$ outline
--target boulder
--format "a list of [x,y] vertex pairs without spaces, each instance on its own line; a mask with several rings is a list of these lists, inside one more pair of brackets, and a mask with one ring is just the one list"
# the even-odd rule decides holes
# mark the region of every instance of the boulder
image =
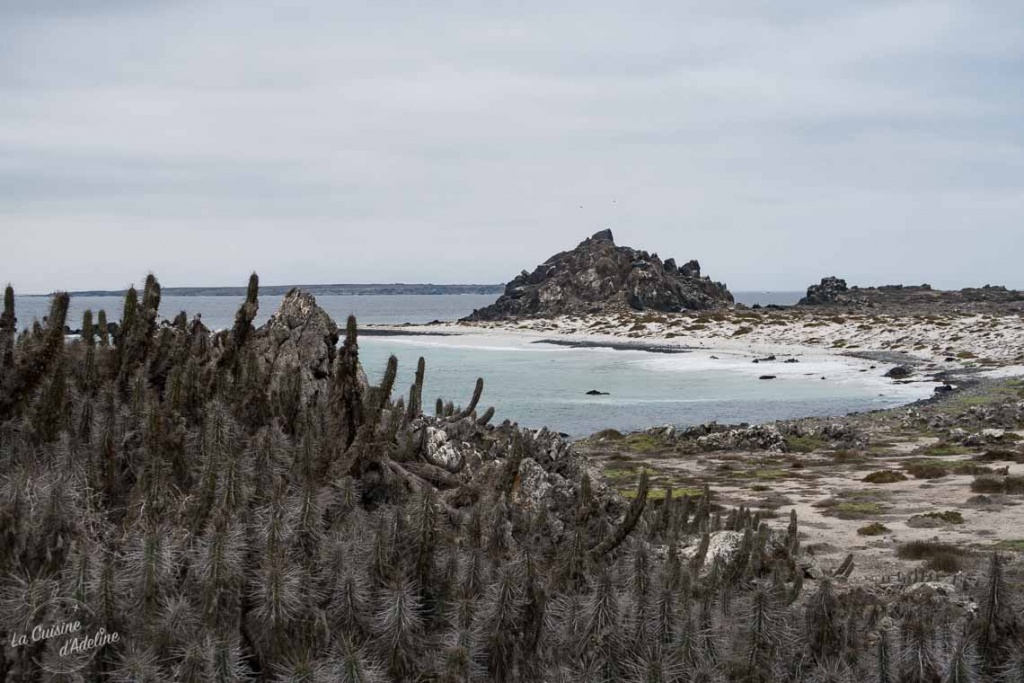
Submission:
[[911,375],[912,371],[908,366],[898,365],[887,371],[883,376],[894,379],[903,379]]
[[[727,564],[731,562],[742,544],[744,533],[739,531],[718,531],[709,533],[709,544],[703,565],[704,571],[708,570],[716,558],[721,562]],[[691,544],[680,550],[681,559],[687,562],[693,560],[698,551],[701,540],[699,536],[691,537]]]

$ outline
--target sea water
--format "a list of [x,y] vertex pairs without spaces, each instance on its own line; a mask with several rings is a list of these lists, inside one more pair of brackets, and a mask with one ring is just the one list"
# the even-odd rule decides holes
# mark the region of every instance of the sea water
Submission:
[[[430,412],[437,397],[463,404],[468,402],[477,377],[484,377],[485,387],[481,409],[494,404],[498,421],[506,418],[531,427],[545,426],[578,437],[611,427],[623,431],[665,424],[684,426],[715,420],[724,423],[752,423],[814,415],[837,415],[898,405],[928,395],[931,385],[897,385],[880,377],[881,369],[871,370],[866,362],[823,355],[803,357],[800,363],[753,364],[750,358],[706,351],[672,354],[594,348],[580,349],[543,344],[519,335],[470,334],[457,336],[391,337],[364,336],[360,340],[361,359],[371,380],[378,380],[389,355],[398,356],[400,372],[395,392],[407,392],[419,356],[426,358],[425,409]],[[425,323],[434,320],[454,320],[494,301],[491,295],[319,296],[316,301],[342,326],[349,313],[365,324]],[[226,296],[166,297],[161,301],[161,315],[169,317],[184,309],[190,317],[200,312],[206,325],[214,329],[230,327],[240,299]],[[122,303],[119,297],[72,297],[69,326],[77,328],[84,309],[106,309],[109,321],[119,320]],[[16,297],[19,324],[24,325],[45,315],[49,304],[45,297]],[[737,294],[737,300],[749,303],[794,303],[800,293],[769,293]],[[263,300],[257,324],[263,323],[279,302]],[[775,380],[758,380],[765,373],[777,375]],[[600,396],[586,395],[590,389],[608,393]]]

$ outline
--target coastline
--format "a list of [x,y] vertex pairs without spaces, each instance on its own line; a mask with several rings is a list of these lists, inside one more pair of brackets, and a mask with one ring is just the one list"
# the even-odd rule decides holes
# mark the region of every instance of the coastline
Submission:
[[726,311],[667,314],[636,313],[581,317],[576,316],[495,322],[459,322],[368,326],[374,336],[508,334],[542,343],[579,348],[604,348],[674,354],[701,351],[753,359],[774,356],[779,359],[810,357],[842,357],[875,362],[882,373],[900,364],[911,368],[913,380],[949,381],[976,376],[1002,377],[1024,375],[1024,319],[1020,315],[964,314],[952,311],[944,315],[914,315],[880,312],[847,312],[816,308],[776,310],[737,309]]
[[[852,582],[884,592],[905,590],[897,575],[920,568],[920,563],[896,553],[901,543],[934,541],[961,549],[965,568],[988,550],[1014,551],[1023,546],[1018,531],[1024,524],[1024,508],[1009,494],[976,495],[982,486],[1007,487],[1024,476],[1024,430],[1020,429],[1024,404],[1024,322],[1019,315],[868,313],[792,309],[766,312],[742,310],[705,314],[607,316],[415,326],[416,331],[464,335],[509,334],[538,343],[676,353],[738,361],[774,373],[820,357],[872,367],[879,378],[896,365],[911,369],[910,380],[923,386],[953,385],[953,391],[933,392],[895,407],[838,416],[779,420],[750,427],[711,425],[682,431],[662,426],[623,434],[608,429],[577,441],[575,446],[592,460],[608,482],[628,496],[640,471],[649,472],[658,488],[693,496],[709,483],[718,503],[757,511],[781,529],[791,509],[797,511],[807,554],[805,574],[814,577],[835,569],[850,551],[855,553],[857,569]],[[877,483],[864,477],[880,472],[894,472],[894,483]],[[775,355],[776,361],[753,363],[753,359]]]

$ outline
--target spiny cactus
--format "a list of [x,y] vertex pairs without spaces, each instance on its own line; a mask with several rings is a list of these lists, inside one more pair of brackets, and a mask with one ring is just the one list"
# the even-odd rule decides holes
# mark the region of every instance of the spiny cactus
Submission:
[[250,275],[245,300],[237,312],[232,330],[232,338],[235,349],[242,348],[253,331],[252,323],[258,313],[259,305],[258,297],[259,291],[259,278],[255,272]]
[[[18,407],[24,405],[36,388],[42,384],[53,368],[59,366],[65,350],[64,329],[69,303],[69,296],[65,293],[57,293],[53,297],[45,329],[41,329],[38,334],[33,334],[23,347],[19,348],[12,365],[5,371],[0,379],[0,422],[10,418]],[[11,312],[13,317],[13,302]]]
[[3,311],[0,315],[0,382],[3,381],[4,374],[14,366],[14,345],[16,334],[16,322],[14,292],[12,286],[8,284],[5,289]]
[[[75,597],[126,640],[106,647],[82,673],[86,680],[550,681],[579,680],[673,681],[954,680],[1024,680],[1014,606],[1006,587],[1008,567],[995,558],[979,590],[965,579],[957,585],[977,598],[978,617],[930,613],[882,593],[869,613],[844,581],[853,560],[825,580],[806,579],[794,560],[799,550],[798,519],[775,521],[757,511],[720,505],[707,484],[699,497],[668,491],[658,507],[645,473],[631,502],[610,494],[582,459],[553,457],[541,435],[492,421],[493,408],[476,417],[483,384],[478,382],[466,409],[441,400],[434,416],[422,414],[423,362],[407,396],[392,400],[397,363],[390,360],[378,387],[367,386],[359,361],[355,319],[350,319],[343,344],[328,363],[327,392],[307,396],[296,371],[270,377],[255,352],[261,337],[251,328],[256,278],[231,333],[211,334],[187,315],[154,329],[160,286],[151,276],[141,293],[129,291],[113,348],[104,348],[105,316],[83,315],[81,341],[64,342],[67,297],[55,297],[49,317],[18,340],[0,378],[0,626],[8,634],[18,579]],[[15,681],[39,679],[30,651],[0,654],[0,673]],[[741,533],[739,547],[718,549],[720,529]],[[553,493],[539,496],[529,479],[539,474]],[[229,367],[217,368],[227,348],[238,353]],[[899,639],[886,635],[890,618],[900,620]],[[0,323],[13,319],[13,299]],[[906,580],[935,578],[919,571]]]
[[422,395],[425,372],[425,359],[421,356],[418,361],[413,384],[410,388],[408,405],[407,406],[407,419],[412,420],[418,417],[422,414]]

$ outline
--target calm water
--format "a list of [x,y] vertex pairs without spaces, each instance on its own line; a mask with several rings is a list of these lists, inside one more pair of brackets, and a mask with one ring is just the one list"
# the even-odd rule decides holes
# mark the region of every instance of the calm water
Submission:
[[[361,357],[371,379],[379,377],[389,354],[397,355],[400,365],[399,391],[407,390],[419,355],[428,361],[424,399],[430,409],[437,396],[465,404],[479,375],[485,378],[484,404],[497,407],[497,420],[508,418],[533,427],[546,425],[578,437],[606,428],[638,429],[660,424],[689,425],[712,420],[723,422],[756,422],[813,415],[829,415],[894,406],[928,394],[931,386],[893,385],[880,377],[881,369],[859,372],[868,366],[854,361],[806,357],[797,364],[752,365],[749,357],[722,355],[714,361],[709,351],[670,355],[600,349],[573,349],[533,343],[521,337],[493,335],[468,335],[451,337],[364,337],[361,341]],[[422,295],[418,296],[321,296],[317,301],[340,323],[353,312],[362,323],[391,323],[454,320],[495,299],[486,295]],[[233,297],[164,297],[160,310],[169,317],[182,310],[201,313],[206,324],[214,329],[230,326],[240,300]],[[110,320],[119,319],[122,301],[115,297],[72,297],[71,326],[76,328],[85,308],[106,309]],[[17,297],[18,318],[23,325],[46,314],[48,300],[43,297]],[[798,292],[736,293],[737,300],[748,304],[793,303],[803,294]],[[280,302],[264,300],[257,323],[262,323]],[[757,376],[767,372],[779,376],[775,381],[760,381]],[[609,392],[608,396],[586,396],[591,389]]]
[[[436,320],[455,320],[468,314],[474,309],[489,305],[497,298],[492,295],[386,295],[334,296],[324,295],[317,298],[317,302],[341,325],[350,314],[355,314],[360,322],[368,324],[424,323]],[[230,327],[242,299],[228,296],[163,296],[160,309],[163,317],[173,318],[176,313],[183,310],[190,315],[201,313],[204,321],[211,330]],[[124,300],[119,297],[80,297],[72,297],[68,320],[69,327],[78,328],[85,309],[106,310],[108,320],[118,321]],[[48,312],[50,298],[39,296],[16,296],[17,315],[21,326],[30,324],[33,319],[42,319]],[[803,296],[803,292],[734,292],[737,303],[793,305]],[[263,297],[256,325],[262,324],[277,307],[280,301],[279,297]]]

